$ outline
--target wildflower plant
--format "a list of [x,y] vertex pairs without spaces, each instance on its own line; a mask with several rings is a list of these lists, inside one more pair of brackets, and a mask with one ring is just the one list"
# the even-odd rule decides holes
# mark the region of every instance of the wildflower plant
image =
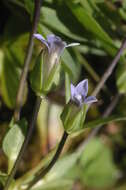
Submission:
[[[111,104],[109,108],[105,113],[101,119],[101,117],[93,121],[87,122],[85,119],[90,106],[98,101],[96,97],[105,83],[108,78],[112,73],[123,51],[126,47],[126,39],[122,44],[115,57],[99,82],[91,96],[88,96],[88,77],[80,82],[75,86],[74,84],[79,80],[79,77],[72,78],[71,72],[76,75],[76,69],[78,66],[78,60],[83,60],[83,55],[82,57],[80,51],[88,51],[88,49],[95,53],[104,54],[103,51],[99,51],[99,45],[103,48],[113,56],[116,52],[117,48],[107,33],[105,33],[100,24],[96,22],[95,18],[92,17],[93,14],[88,14],[89,11],[83,11],[87,6],[89,10],[88,1],[82,3],[84,6],[80,3],[76,3],[72,1],[64,1],[63,7],[67,6],[67,11],[69,9],[74,17],[73,18],[79,14],[79,17],[75,20],[72,21],[76,23],[79,21],[79,32],[83,27],[89,32],[85,35],[89,38],[92,35],[90,43],[88,43],[89,39],[84,39],[82,35],[73,33],[66,27],[69,23],[69,22],[65,25],[57,19],[59,18],[54,14],[53,6],[51,8],[44,7],[45,12],[42,11],[42,17],[52,14],[54,18],[54,22],[50,19],[43,19],[43,31],[44,36],[48,30],[46,30],[46,26],[50,25],[54,30],[67,37],[74,40],[74,39],[83,43],[79,50],[76,51],[76,47],[68,54],[72,57],[72,53],[76,56],[75,63],[70,71],[61,66],[61,61],[65,48],[73,47],[79,45],[79,43],[67,43],[58,36],[51,33],[44,38],[41,34],[37,33],[37,26],[40,14],[41,0],[37,0],[33,1],[26,1],[23,5],[23,2],[19,3],[15,3],[20,5],[22,10],[24,7],[30,14],[30,8],[33,7],[31,3],[35,3],[34,15],[30,15],[33,20],[33,24],[30,36],[23,67],[21,76],[15,77],[19,69],[19,65],[15,68],[14,62],[15,62],[22,51],[15,54],[14,61],[11,60],[13,54],[13,50],[17,48],[17,44],[12,48],[10,48],[11,40],[10,40],[7,53],[7,57],[2,55],[2,45],[0,52],[1,60],[7,62],[2,67],[9,66],[9,69],[0,69],[0,73],[4,77],[0,81],[4,86],[8,80],[9,75],[12,83],[16,83],[16,90],[7,83],[8,91],[3,87],[5,96],[4,98],[8,104],[8,97],[9,91],[13,96],[13,89],[17,94],[16,101],[13,99],[9,102],[8,107],[12,108],[10,102],[15,104],[14,113],[7,131],[3,140],[2,147],[8,161],[8,171],[5,173],[0,172],[0,181],[2,181],[2,190],[17,190],[22,189],[26,190],[35,189],[48,189],[48,182],[51,187],[50,183],[53,182],[54,187],[58,178],[58,184],[63,181],[68,182],[69,180],[65,181],[63,178],[70,169],[71,172],[71,166],[75,165],[80,158],[80,156],[84,148],[83,144],[73,153],[66,158],[60,166],[64,173],[59,176],[55,180],[56,173],[50,177],[48,174],[58,159],[63,149],[68,137],[75,133],[78,134],[85,131],[85,128],[93,128],[112,121],[126,120],[126,117],[122,116],[106,118],[110,113],[116,104]],[[60,114],[63,130],[63,135],[57,147],[41,161],[38,165],[23,176],[15,179],[16,172],[30,140],[31,140],[41,103],[43,101],[42,96],[49,98],[48,93],[53,92],[54,87],[56,91],[62,72],[65,77],[65,91],[63,87],[63,100],[66,98],[62,105],[62,113]],[[28,90],[26,83],[28,78],[30,82],[28,86],[32,88],[35,94],[36,100],[33,109],[30,119],[22,118],[21,110],[23,105],[22,100],[24,99],[23,95],[25,91],[25,86]],[[35,60],[33,67],[29,69],[33,51],[33,45],[36,40],[38,40],[40,44],[40,51]],[[99,77],[89,65],[87,69],[98,82]],[[65,60],[70,69],[72,58],[70,59],[66,56]],[[58,25],[55,29],[55,23],[60,23],[61,30],[58,30]],[[20,79],[19,87],[17,90],[17,83],[15,79]],[[51,6],[52,2],[45,2],[45,4]],[[99,128],[96,129],[91,137],[97,132]],[[7,76],[4,78],[5,71],[7,71]],[[111,172],[108,178],[112,177]],[[93,48],[88,44],[93,44]],[[92,158],[89,160],[98,160]],[[90,139],[90,135],[86,140]],[[46,176],[46,180],[42,180]],[[110,25],[107,23],[106,27]],[[37,184],[38,181],[42,181],[41,182]],[[61,2],[57,6],[63,3]],[[9,30],[9,24],[7,28]],[[60,170],[58,167],[58,173]],[[100,6],[98,8],[100,11]],[[95,36],[95,41],[93,40]]]
[[70,100],[66,106],[65,106],[63,111],[61,115],[61,119],[63,123],[65,129],[67,133],[72,133],[76,132],[80,130],[84,127],[84,123],[87,111],[87,105],[91,104],[95,102],[97,102],[97,100],[95,96],[91,96],[87,97],[88,91],[88,79],[85,79],[75,86],[72,83],[71,86],[71,96]]
[[[34,34],[34,38],[40,41],[41,44],[44,45],[44,48],[40,54],[37,61],[39,62],[37,63],[36,63],[32,73],[31,80],[31,81],[33,88],[33,90],[36,82],[36,81],[35,77],[39,75],[38,74],[39,72],[41,76],[39,82],[37,79],[37,87],[39,83],[39,91],[45,94],[48,93],[54,83],[56,86],[56,77],[59,77],[60,73],[61,64],[60,63],[60,58],[65,48],[79,45],[79,43],[74,43],[68,44],[61,39],[60,37],[53,34],[47,35],[47,41],[42,35],[38,34]],[[42,54],[42,58],[41,56]],[[41,74],[40,72],[41,70]]]

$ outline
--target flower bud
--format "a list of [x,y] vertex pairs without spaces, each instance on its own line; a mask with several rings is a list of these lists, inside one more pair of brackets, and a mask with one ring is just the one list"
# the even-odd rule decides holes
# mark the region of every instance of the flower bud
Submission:
[[[79,45],[78,43],[66,44],[66,42],[62,41],[60,37],[53,35],[54,34],[47,35],[47,41],[42,35],[38,34],[34,34],[34,37],[39,40],[42,44],[43,46],[43,43],[45,47],[42,53],[43,57],[42,61],[40,61],[37,65],[36,63],[33,69],[33,72],[32,76],[34,76],[31,80],[32,82],[32,86],[36,87],[37,85],[37,89],[39,87],[44,95],[48,93],[51,88],[53,84],[57,85],[57,79],[59,78],[60,70],[60,57],[66,47],[75,46],[75,45]],[[36,78],[38,78],[40,79],[36,81],[35,77],[36,75]],[[37,75],[40,75],[40,71],[41,71],[41,76],[38,77]],[[38,81],[38,85],[34,83],[37,83]],[[39,92],[36,89],[37,93]],[[35,69],[36,72],[34,72]],[[40,69],[39,68],[40,66]]]
[[87,108],[87,105],[86,104],[81,107],[76,105],[76,104],[71,101],[66,105],[65,106],[61,115],[61,118],[65,131],[69,134],[76,132],[82,129],[83,127],[84,122],[85,120]]
[[61,119],[63,123],[64,129],[65,129],[67,133],[71,133],[76,132],[80,130],[84,127],[84,123],[87,111],[88,104],[92,104],[92,103],[97,101],[96,97],[92,96],[87,97],[88,91],[88,80],[86,79],[82,81],[75,87],[72,83],[71,86],[71,98],[68,104],[66,105],[65,106],[61,115]]

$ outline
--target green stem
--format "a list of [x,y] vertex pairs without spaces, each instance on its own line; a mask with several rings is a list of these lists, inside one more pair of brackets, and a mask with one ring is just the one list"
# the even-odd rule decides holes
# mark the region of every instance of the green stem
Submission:
[[46,166],[44,170],[43,168],[38,172],[38,176],[37,174],[36,176],[33,180],[32,182],[31,180],[31,184],[30,182],[27,188],[27,190],[28,190],[34,185],[48,173],[52,168],[55,164],[59,157],[61,153],[67,139],[68,135],[65,131],[64,133],[58,147],[56,152],[54,156],[51,161],[47,167]]
[[43,168],[48,165],[51,160],[51,159],[56,151],[57,148],[52,149],[54,150],[50,150],[52,151],[48,153],[47,156],[46,156],[41,160],[37,166],[26,173],[18,179],[16,180],[15,185],[16,188],[20,187],[23,183],[23,185],[26,183],[30,182],[32,180],[31,177],[31,175],[33,179],[34,177],[38,171],[39,171]]

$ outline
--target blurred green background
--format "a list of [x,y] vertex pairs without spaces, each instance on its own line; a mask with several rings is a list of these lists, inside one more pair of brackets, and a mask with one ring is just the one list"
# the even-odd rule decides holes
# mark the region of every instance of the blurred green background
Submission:
[[[61,60],[62,67],[58,90],[54,93],[50,94],[48,100],[44,100],[41,106],[35,130],[15,178],[17,178],[21,176],[30,169],[35,167],[39,162],[59,141],[63,131],[62,124],[59,117],[63,107],[65,98],[64,89],[64,82],[65,78],[63,69],[70,75],[71,81],[75,84],[79,81],[88,78],[89,82],[89,95],[95,89],[96,85],[111,62],[126,35],[126,0],[48,0],[44,0],[40,12],[40,18],[37,31],[44,36],[53,33],[59,36],[68,43],[73,42],[79,42],[80,46],[65,50]],[[90,130],[85,130],[85,133],[79,136],[69,138],[64,150],[64,155],[58,162],[48,175],[48,183],[45,182],[39,190],[92,190],[103,189],[126,190],[126,136],[125,121],[116,123],[114,122],[104,126],[100,131],[96,137],[92,139],[78,158],[77,156],[78,148],[83,141],[88,137]],[[21,72],[23,65],[33,16],[34,6],[34,0],[2,0],[0,3],[0,140],[1,144],[0,153],[0,182],[3,181],[4,174],[7,170],[7,158],[2,149],[2,142],[5,135],[8,130],[8,125],[11,119],[15,105],[15,101]],[[123,94],[112,114],[121,115],[126,115],[126,62],[125,53],[103,89],[98,96],[98,103],[93,105],[90,109],[86,121],[93,121],[93,119],[101,118],[103,112],[108,106],[114,96],[119,93]],[[35,95],[30,86],[29,77],[25,86],[24,97],[24,106],[22,112],[22,117],[26,117],[29,122],[35,100]],[[29,74],[33,67],[39,45],[35,40],[35,44],[31,64],[29,70]]]

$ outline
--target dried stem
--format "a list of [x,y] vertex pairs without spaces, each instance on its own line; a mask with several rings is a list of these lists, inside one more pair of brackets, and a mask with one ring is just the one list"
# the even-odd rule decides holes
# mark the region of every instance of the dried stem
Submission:
[[38,176],[37,174],[36,177],[32,180],[34,181],[30,181],[32,182],[28,185],[27,190],[28,190],[36,183],[46,175],[51,169],[54,165],[58,159],[61,153],[63,148],[68,136],[68,135],[64,130],[64,133],[58,147],[56,152],[54,156],[51,161],[47,167],[46,166],[44,170],[43,167],[41,171],[40,169]]
[[126,47],[126,38],[122,43],[122,44],[115,57],[112,62],[108,68],[105,72],[103,76],[98,84],[95,89],[92,95],[96,96],[104,86],[105,83],[109,77],[112,73],[120,58],[123,52]]
[[27,146],[32,134],[34,127],[36,121],[40,106],[42,99],[39,97],[37,97],[37,99],[35,103],[35,106],[33,112],[31,121],[29,127],[27,134],[22,146],[18,156],[14,165],[11,171],[11,173],[10,173],[5,185],[4,190],[8,190],[9,186],[11,183],[16,172],[22,157]]
[[32,57],[33,46],[34,42],[33,39],[33,35],[36,31],[37,29],[38,19],[39,21],[40,10],[41,0],[35,0],[35,6],[33,19],[33,23],[32,28],[29,39],[27,50],[24,62],[24,66],[22,71],[20,80],[18,90],[17,92],[16,103],[14,114],[14,121],[18,121],[20,118],[20,114],[22,105],[23,97],[24,88],[28,72],[30,62]]

